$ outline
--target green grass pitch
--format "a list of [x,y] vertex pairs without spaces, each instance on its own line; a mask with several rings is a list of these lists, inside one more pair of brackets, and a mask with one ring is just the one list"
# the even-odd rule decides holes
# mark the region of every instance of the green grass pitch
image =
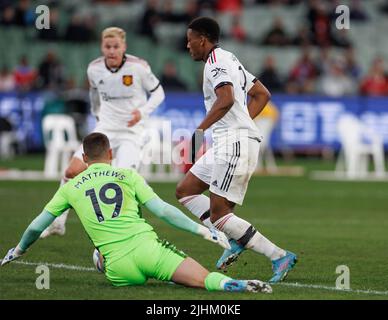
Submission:
[[[305,177],[254,177],[251,181],[244,205],[236,210],[238,214],[250,221],[265,235],[279,246],[297,253],[299,262],[283,284],[273,286],[274,292],[269,295],[261,294],[209,292],[151,280],[145,286],[113,288],[102,275],[93,271],[72,270],[50,267],[50,290],[38,290],[34,284],[38,276],[35,265],[13,264],[0,268],[0,299],[197,299],[221,300],[228,299],[238,300],[247,299],[388,299],[387,249],[388,211],[388,184],[383,182],[331,182],[313,181]],[[38,214],[59,185],[54,182],[22,182],[0,181],[0,254],[2,258],[8,249],[16,244],[27,225]],[[82,228],[76,215],[71,211],[67,225],[67,234],[63,237],[52,237],[35,243],[21,261],[34,263],[41,262],[92,268],[92,257],[93,247]],[[168,240],[197,260],[210,270],[215,270],[215,263],[222,252],[221,248],[200,238],[173,228],[144,211],[144,216],[155,228],[160,237]],[[246,251],[227,274],[232,277],[247,279],[252,278],[267,280],[271,277],[271,263],[263,256]],[[334,290],[337,276],[336,267],[340,265],[347,265],[350,270],[350,292]],[[154,184],[153,189],[165,200],[178,206],[174,197],[175,183]]]

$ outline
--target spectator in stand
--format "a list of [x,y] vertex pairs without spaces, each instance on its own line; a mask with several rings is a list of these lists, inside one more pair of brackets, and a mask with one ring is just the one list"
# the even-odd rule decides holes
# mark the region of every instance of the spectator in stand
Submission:
[[13,74],[11,73],[6,65],[4,65],[1,70],[0,73],[0,92],[9,92],[15,90],[15,80]]
[[302,25],[298,30],[296,36],[291,40],[290,44],[298,46],[303,47],[309,46],[314,44],[314,43],[309,27],[305,25]]
[[141,34],[148,37],[154,41],[156,44],[157,42],[157,38],[155,32],[156,29],[161,20],[161,15],[158,10],[158,0],[148,0],[147,3],[144,13],[140,21],[140,34]]
[[6,6],[1,12],[0,24],[3,26],[7,26],[14,25],[15,23],[15,9],[10,5],[8,6]]
[[259,74],[259,79],[267,88],[270,92],[274,92],[274,93],[283,91],[284,87],[284,85],[280,78],[276,69],[275,60],[273,56],[269,55],[270,56],[267,56],[264,62],[264,66],[263,70]]
[[230,35],[232,38],[233,39],[239,42],[243,42],[247,40],[247,34],[241,22],[241,15],[239,14],[235,14],[233,17],[231,30],[230,31]]
[[31,5],[30,0],[19,0],[19,1],[16,7],[15,12],[14,20],[16,25],[20,26],[24,26],[33,25],[35,21],[35,13],[32,9]]
[[240,13],[242,8],[242,0],[217,0],[216,3],[216,11],[218,12],[227,13],[225,12],[236,13]]
[[163,73],[160,81],[163,88],[167,91],[186,91],[187,87],[185,83],[178,78],[177,72],[175,63],[172,61],[167,61],[165,65],[164,66]]
[[345,72],[352,78],[356,81],[358,82],[360,78],[361,74],[361,68],[358,64],[356,60],[353,47],[351,47],[346,50],[345,55],[345,59],[346,63]]
[[15,68],[14,73],[14,77],[16,85],[16,89],[20,91],[25,92],[29,91],[34,88],[36,77],[37,79],[37,73],[35,69],[29,65],[28,61],[26,56],[22,56],[17,67]]
[[58,59],[54,52],[50,50],[47,53],[45,57],[39,66],[38,77],[38,87],[42,89],[50,89],[55,90],[59,88],[63,85],[64,81],[63,66]]
[[346,95],[350,95],[355,93],[355,84],[351,78],[345,73],[346,61],[343,59],[337,58],[336,60],[332,60],[329,69],[328,73],[323,74],[321,78],[319,91],[325,95],[333,97],[338,97]]
[[311,32],[318,46],[326,46],[331,45],[333,41],[333,37],[331,31],[331,18],[329,14],[326,9],[325,3],[317,0],[309,0],[309,7],[308,11],[307,18],[309,22]]
[[276,17],[273,21],[272,27],[264,37],[263,43],[264,45],[281,46],[287,45],[291,42],[286,32],[281,18],[280,17]]
[[297,93],[310,93],[314,92],[318,73],[318,69],[311,58],[308,49],[304,49],[301,58],[297,62],[290,72],[288,81],[286,87],[287,92],[292,94]]
[[54,8],[50,8],[50,17],[49,15],[50,23],[50,28],[48,29],[42,29],[38,30],[38,37],[40,40],[51,41],[58,41],[60,38],[58,30],[58,27],[59,13],[57,8],[53,7]]
[[72,18],[70,23],[67,27],[64,38],[65,40],[73,42],[78,42],[82,43],[87,42],[94,40],[94,33],[92,29],[87,25],[87,21],[91,20],[87,17],[83,17],[79,14],[75,14]]
[[362,80],[360,88],[360,93],[365,95],[369,95],[378,96],[388,95],[388,78],[385,72],[384,67],[384,60],[379,57],[375,58],[369,71],[367,76]]

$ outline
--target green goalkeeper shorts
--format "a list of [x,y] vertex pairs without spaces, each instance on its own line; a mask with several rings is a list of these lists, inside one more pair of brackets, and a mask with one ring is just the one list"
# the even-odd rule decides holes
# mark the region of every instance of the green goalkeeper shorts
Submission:
[[123,257],[111,263],[105,264],[105,274],[108,280],[115,286],[141,285],[145,283],[150,277],[158,280],[170,281],[174,273],[178,267],[187,256],[184,252],[177,250],[174,245],[165,240],[161,240],[152,236],[142,236],[139,245],[132,251]]

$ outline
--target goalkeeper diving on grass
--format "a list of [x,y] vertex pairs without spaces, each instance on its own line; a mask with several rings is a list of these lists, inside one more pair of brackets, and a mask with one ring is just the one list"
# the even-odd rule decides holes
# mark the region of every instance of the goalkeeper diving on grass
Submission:
[[112,152],[108,138],[104,134],[96,132],[85,137],[83,141],[83,158],[88,168],[59,188],[54,196],[45,207],[41,214],[36,217],[28,227],[16,247],[9,250],[1,264],[3,266],[23,255],[27,250],[39,237],[43,230],[64,212],[70,208],[75,210],[87,234],[104,260],[105,277],[115,286],[144,285],[149,278],[173,282],[190,287],[205,288],[209,291],[228,291],[237,292],[242,291],[271,293],[272,289],[268,284],[259,280],[236,280],[216,272],[210,272],[197,262],[165,240],[160,240],[150,224],[145,221],[139,213],[139,206],[143,205],[152,213],[174,227],[193,233],[218,244],[227,249],[230,248],[228,241],[224,234],[214,229],[209,229],[193,221],[176,208],[160,199],[140,175],[133,169],[120,169],[111,166]]

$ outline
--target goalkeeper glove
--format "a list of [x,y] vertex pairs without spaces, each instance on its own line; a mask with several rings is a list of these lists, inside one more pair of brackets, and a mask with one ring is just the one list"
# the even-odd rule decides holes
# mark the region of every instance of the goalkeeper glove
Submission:
[[18,245],[16,248],[12,248],[9,250],[4,258],[1,263],[1,266],[3,266],[6,264],[11,262],[12,261],[17,259],[24,254],[25,251],[21,250]]
[[200,226],[199,233],[204,239],[218,244],[225,249],[231,249],[228,239],[224,233],[212,227],[210,229],[201,225]]

